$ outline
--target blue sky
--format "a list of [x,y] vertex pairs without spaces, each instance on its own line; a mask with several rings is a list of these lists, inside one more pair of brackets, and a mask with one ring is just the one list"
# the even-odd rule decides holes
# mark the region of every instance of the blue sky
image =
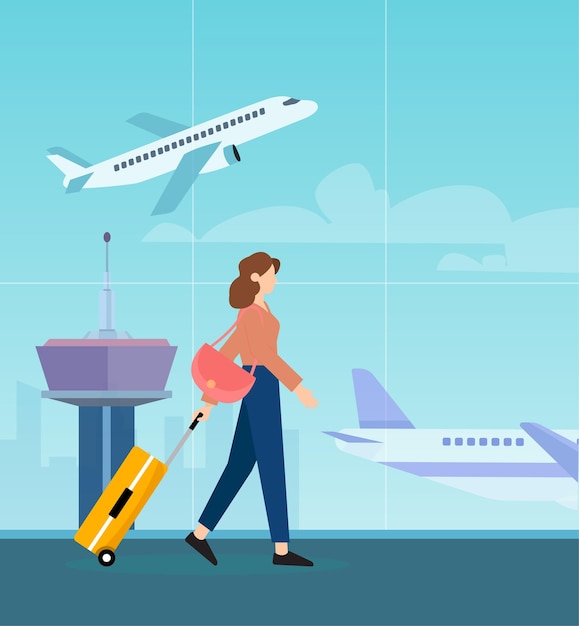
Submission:
[[578,4],[574,0],[511,2],[498,0],[459,2],[452,0],[389,0],[388,5],[388,190],[393,204],[431,188],[458,184],[482,187],[499,196],[514,220],[535,212],[578,205],[577,172],[579,168],[577,111],[579,107],[577,85],[579,75],[577,45]]

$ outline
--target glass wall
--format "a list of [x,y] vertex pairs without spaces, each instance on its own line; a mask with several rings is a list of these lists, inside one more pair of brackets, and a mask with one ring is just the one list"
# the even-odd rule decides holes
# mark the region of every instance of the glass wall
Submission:
[[[0,389],[4,400],[0,431],[0,495],[7,504],[0,517],[0,530],[73,530],[78,526],[79,407],[47,397],[47,381],[35,348],[51,339],[77,340],[103,329],[98,306],[109,281],[115,297],[115,330],[143,340],[163,340],[177,348],[161,399],[135,406],[135,444],[166,459],[202,400],[190,377],[190,360],[202,343],[215,341],[236,319],[227,297],[241,259],[259,250],[281,260],[277,286],[267,301],[281,325],[278,350],[320,402],[312,411],[281,386],[290,528],[324,533],[425,530],[561,530],[577,528],[577,456],[579,392],[578,291],[578,130],[577,4],[517,6],[497,1],[403,0],[365,3],[363,10],[344,4],[318,6],[301,0],[278,7],[259,0],[224,10],[218,3],[178,2],[170,14],[140,8],[138,16],[106,1],[89,24],[81,14],[39,8],[32,17],[16,6],[0,27],[12,64],[5,76],[3,139],[11,157],[4,164],[3,202],[7,218],[1,255]],[[137,530],[163,532],[190,528],[197,520],[227,460],[240,404],[221,404],[195,434],[136,523]],[[222,532],[268,531],[258,474],[254,471],[218,527]],[[136,172],[162,156],[172,163],[124,185],[107,184],[85,168],[109,160],[110,176]],[[164,137],[192,125],[190,140]]]

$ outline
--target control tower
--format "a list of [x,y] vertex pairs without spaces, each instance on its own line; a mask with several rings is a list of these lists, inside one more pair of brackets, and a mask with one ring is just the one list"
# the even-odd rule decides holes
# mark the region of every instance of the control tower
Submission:
[[48,387],[41,396],[79,406],[79,495],[78,499],[79,527],[134,444],[134,410],[136,406],[168,398],[173,395],[165,387],[177,348],[164,339],[134,339],[126,332],[115,330],[114,294],[110,287],[108,247],[111,238],[108,232],[104,234],[106,257],[104,286],[100,293],[99,308],[99,331],[88,332],[82,339],[50,339],[42,346],[36,347]]

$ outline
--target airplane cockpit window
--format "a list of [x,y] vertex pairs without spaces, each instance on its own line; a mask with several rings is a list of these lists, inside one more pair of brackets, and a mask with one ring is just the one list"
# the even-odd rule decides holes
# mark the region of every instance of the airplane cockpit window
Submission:
[[286,106],[292,105],[299,102],[300,101],[299,99],[291,98],[283,102],[283,105]]

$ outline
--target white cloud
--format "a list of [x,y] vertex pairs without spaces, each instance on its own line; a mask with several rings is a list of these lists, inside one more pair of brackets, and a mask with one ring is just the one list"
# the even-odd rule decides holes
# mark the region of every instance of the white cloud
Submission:
[[[385,190],[376,190],[368,172],[361,164],[349,164],[334,171],[322,180],[316,190],[316,199],[319,207],[327,219],[309,210],[300,207],[283,205],[257,209],[224,221],[209,231],[199,240],[206,242],[243,242],[278,243],[282,242],[317,243],[383,243],[385,239],[385,222],[387,199]],[[149,242],[192,241],[192,233],[181,227],[170,228],[171,224],[161,224],[148,233],[143,240]]]
[[451,186],[434,189],[411,197],[391,207],[388,213],[388,243],[503,243],[511,222],[510,217],[503,203],[491,192],[475,186]]
[[[281,206],[256,209],[223,222],[207,232],[200,241],[270,243],[292,242],[307,243],[383,243],[385,239],[385,218],[388,209],[387,243],[405,244],[503,244],[505,255],[487,255],[480,261],[463,254],[449,253],[441,259],[437,269],[441,271],[486,272],[530,272],[579,273],[579,211],[575,208],[544,211],[513,222],[500,199],[487,190],[472,186],[441,187],[416,195],[389,208],[385,190],[376,190],[368,172],[361,164],[349,164],[334,171],[322,180],[316,190],[316,199],[319,207],[327,219],[301,207]],[[171,223],[161,223],[143,237],[143,242],[178,243],[192,243],[192,233],[184,227]]]
[[512,222],[505,235],[505,255],[492,255],[484,257],[481,263],[470,257],[460,254],[449,254],[442,258],[437,268],[441,271],[485,271],[489,272],[504,271],[524,273],[579,273],[579,209],[555,209],[538,213]]
[[188,229],[173,223],[161,223],[156,226],[143,237],[142,241],[148,243],[192,243],[192,234]]
[[538,272],[579,273],[579,209],[572,209],[556,209],[534,214],[513,222],[512,226],[505,241],[506,254],[509,270],[519,272]]

